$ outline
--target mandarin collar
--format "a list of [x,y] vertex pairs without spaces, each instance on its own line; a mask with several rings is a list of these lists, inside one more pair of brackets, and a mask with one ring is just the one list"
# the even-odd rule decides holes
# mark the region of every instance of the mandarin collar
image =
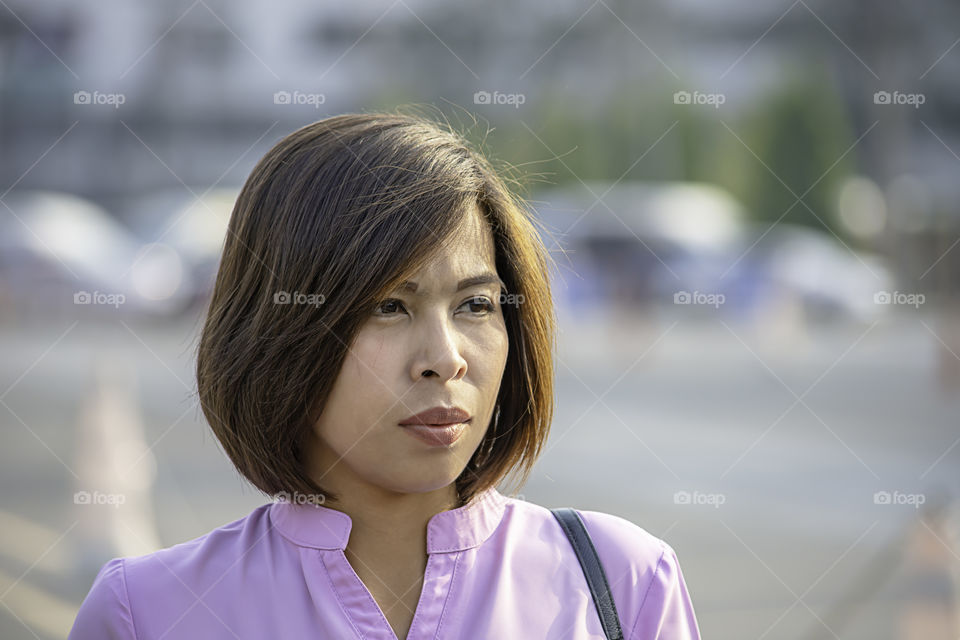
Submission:
[[[436,513],[429,519],[427,527],[427,554],[461,551],[478,546],[490,536],[500,523],[508,500],[493,486],[478,494],[467,504],[457,508]],[[273,524],[286,539],[300,546],[322,549],[344,550],[347,545],[352,524],[352,518],[344,512],[321,505],[275,502],[270,507],[269,514]]]

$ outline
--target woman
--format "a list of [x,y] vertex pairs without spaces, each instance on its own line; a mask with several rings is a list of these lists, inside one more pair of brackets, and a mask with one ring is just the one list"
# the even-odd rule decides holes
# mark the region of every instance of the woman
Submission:
[[[417,116],[378,113],[340,115],[307,126],[282,139],[255,167],[237,199],[197,356],[198,391],[205,415],[235,467],[260,490],[279,499],[201,537],[145,556],[113,559],[103,566],[77,616],[70,639],[251,638],[603,638],[600,619],[573,547],[550,510],[500,493],[494,486],[516,469],[524,482],[547,436],[554,402],[552,380],[555,321],[547,274],[548,255],[527,214],[484,158],[450,130]],[[580,514],[604,569],[624,638],[699,639],[697,624],[676,555],[669,545],[622,518],[586,510]]]

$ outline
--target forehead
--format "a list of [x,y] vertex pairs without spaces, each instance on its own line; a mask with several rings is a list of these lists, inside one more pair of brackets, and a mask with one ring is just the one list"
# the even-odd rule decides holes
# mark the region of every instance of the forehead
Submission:
[[495,260],[495,247],[492,230],[482,215],[477,205],[472,202],[464,216],[464,225],[454,234],[450,247],[442,254],[448,258],[474,259],[492,266]]
[[489,272],[496,273],[495,263],[496,257],[495,245],[492,231],[489,225],[483,218],[476,204],[472,204],[465,215],[464,224],[452,237],[446,247],[442,248],[434,258],[410,278],[410,282],[418,284],[418,290],[439,288],[453,289],[459,280]]

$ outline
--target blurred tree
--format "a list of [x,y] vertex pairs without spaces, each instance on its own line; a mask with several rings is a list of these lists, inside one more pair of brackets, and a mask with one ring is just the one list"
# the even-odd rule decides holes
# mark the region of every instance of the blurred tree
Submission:
[[[582,181],[598,180],[681,179],[686,175],[686,154],[682,151],[671,127],[679,119],[669,103],[672,93],[667,85],[658,82],[654,87],[647,80],[618,88],[607,95],[572,96],[569,91],[558,87],[545,87],[524,106],[527,112],[521,118],[512,113],[485,113],[496,130],[490,137],[490,146],[497,150],[497,155],[544,175],[551,184],[575,184]],[[532,136],[526,127],[534,131]]]
[[[734,139],[744,170],[739,184],[728,185],[758,219],[775,221],[788,212],[782,221],[829,229],[842,235],[843,231],[834,225],[837,192],[840,184],[855,168],[856,147],[844,156],[855,140],[838,91],[823,73],[813,73],[814,65],[808,64],[802,69],[787,69],[783,76],[790,79],[768,98],[760,101],[733,128],[750,150]],[[799,196],[803,202],[794,204]]]

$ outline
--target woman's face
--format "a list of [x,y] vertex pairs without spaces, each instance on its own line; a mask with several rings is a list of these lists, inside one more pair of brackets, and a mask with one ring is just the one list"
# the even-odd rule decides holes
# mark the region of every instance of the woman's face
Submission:
[[[379,488],[391,492],[408,493],[438,490],[451,484],[459,476],[480,443],[492,417],[508,353],[508,336],[500,304],[500,279],[456,290],[460,280],[487,274],[496,275],[493,234],[474,205],[468,213],[468,224],[446,251],[410,279],[417,290],[398,289],[382,301],[351,344],[322,415],[314,426],[311,450],[311,474],[318,484],[334,492]],[[437,406],[462,408],[472,417],[459,437],[450,445],[427,444],[398,423],[414,415]]]

